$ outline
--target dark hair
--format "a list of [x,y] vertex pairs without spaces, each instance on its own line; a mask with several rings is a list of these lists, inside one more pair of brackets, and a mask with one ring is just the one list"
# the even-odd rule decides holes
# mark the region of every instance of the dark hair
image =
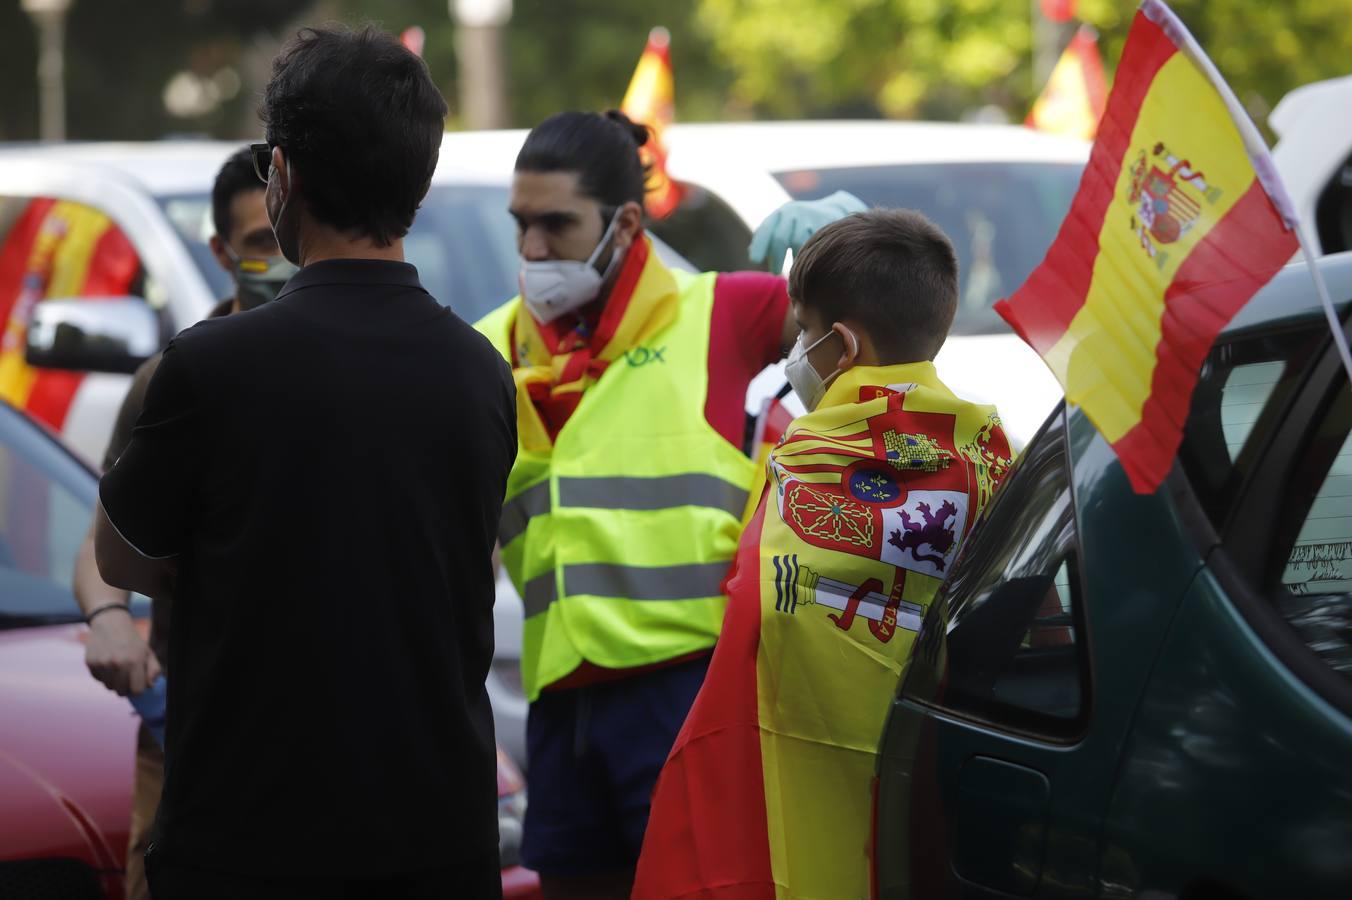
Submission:
[[223,240],[227,239],[234,224],[231,217],[231,207],[236,196],[247,191],[257,190],[262,191],[265,187],[256,174],[249,149],[245,147],[232,154],[221,167],[214,181],[211,197],[213,222],[216,232]]
[[848,319],[860,322],[887,365],[935,358],[947,335],[958,306],[958,266],[953,246],[942,230],[917,211],[901,209],[873,209],[833,222],[815,233],[796,256],[789,277],[789,294],[795,301],[820,313],[827,324]]
[[276,58],[260,112],[268,143],[282,148],[292,168],[300,173],[301,194],[314,217],[341,230],[357,232],[384,246],[406,234],[429,187],[438,158],[447,106],[422,60],[393,37],[371,26],[355,31],[340,27],[302,28]]
[[616,208],[630,201],[643,204],[648,170],[640,158],[638,149],[647,143],[650,133],[647,126],[635,123],[617,109],[603,113],[571,111],[554,114],[535,127],[527,136],[515,163],[516,171],[539,172],[577,172],[581,191],[605,207]]

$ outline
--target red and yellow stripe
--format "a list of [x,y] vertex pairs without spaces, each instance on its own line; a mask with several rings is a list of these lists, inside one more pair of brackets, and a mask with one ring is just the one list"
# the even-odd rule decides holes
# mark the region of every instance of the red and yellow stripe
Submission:
[[47,298],[115,296],[127,294],[139,270],[139,261],[129,241],[107,216],[79,203],[35,198],[28,205],[0,244],[0,321],[5,325],[0,345],[0,397],[60,431],[84,375],[77,372],[41,370],[28,366],[25,360],[26,337],[35,304]]
[[1013,297],[996,305],[997,310],[1044,359],[1063,385],[1068,401],[1080,405],[1116,451],[1136,491],[1152,492],[1165,477],[1176,454],[1198,369],[1220,331],[1249,298],[1293,255],[1299,245],[1259,180],[1253,159],[1229,107],[1209,78],[1157,22],[1139,12],[1132,27],[1095,146],[1070,211],[1045,260]]

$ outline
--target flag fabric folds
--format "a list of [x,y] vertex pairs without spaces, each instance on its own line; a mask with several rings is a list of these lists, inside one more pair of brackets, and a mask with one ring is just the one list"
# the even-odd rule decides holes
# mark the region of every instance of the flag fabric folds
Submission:
[[1025,124],[1041,131],[1087,140],[1093,139],[1105,108],[1107,89],[1095,31],[1087,27],[1081,27],[1063,53],[1053,70],[1046,85],[1029,112]]
[[35,304],[47,298],[116,296],[128,294],[141,268],[136,253],[120,229],[104,214],[79,203],[46,199],[31,199],[0,242],[0,320],[4,329],[0,347],[0,397],[55,429],[60,430],[84,376],[77,372],[38,369],[28,366],[25,359],[27,331]]
[[670,178],[667,168],[666,130],[674,120],[674,79],[670,53],[670,35],[666,28],[657,27],[651,31],[644,51],[637,65],[621,105],[621,111],[634,122],[649,126],[651,133],[648,143],[640,149],[640,154],[649,171],[649,181],[645,204],[649,215],[657,219],[666,218],[678,207],[685,193],[683,186]]
[[872,783],[878,738],[925,610],[1010,462],[1011,453],[993,408],[961,402],[938,381],[931,362],[848,371],[837,378],[818,409],[796,420],[770,454],[767,487],[740,544],[728,584],[729,609],[705,682],[658,781],[634,890],[634,898],[865,897],[869,892]]
[[1294,214],[1260,136],[1186,28],[1162,2],[1146,0],[1133,22],[1093,150],[1070,211],[1045,259],[1014,295],[995,308],[1043,358],[1064,387],[1068,402],[1079,405],[1114,449],[1137,492],[1154,492],[1175,459],[1200,365],[1219,333],[1244,304],[1299,248]]

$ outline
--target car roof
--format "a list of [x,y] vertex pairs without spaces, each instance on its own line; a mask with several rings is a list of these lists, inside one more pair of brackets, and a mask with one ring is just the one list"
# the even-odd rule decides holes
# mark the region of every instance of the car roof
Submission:
[[[771,172],[810,168],[936,162],[1007,161],[1058,161],[1084,163],[1088,153],[1088,143],[1043,134],[1020,126],[878,121],[822,121],[700,124],[675,125],[669,133],[673,156],[733,158]],[[136,182],[154,196],[201,192],[230,153],[245,146],[243,142],[187,139],[148,142],[75,142],[59,144],[18,143],[0,147],[0,159],[9,154],[30,156],[39,151],[45,161],[109,168]],[[444,137],[435,182],[464,181],[500,184],[506,181],[527,131],[515,130],[448,132]]]
[[947,162],[1059,162],[1083,164],[1087,160],[1090,143],[1046,134],[1020,126],[955,123],[876,121],[828,121],[686,124],[674,125],[669,134],[673,159],[679,154],[718,155],[724,158],[751,159],[771,173],[802,169]]
[[[1240,310],[1223,333],[1228,337],[1249,329],[1264,329],[1282,321],[1324,317],[1324,313],[1311,275],[1305,262],[1301,259],[1286,266]],[[1341,317],[1345,317],[1348,306],[1352,304],[1352,250],[1319,258],[1318,265]]]

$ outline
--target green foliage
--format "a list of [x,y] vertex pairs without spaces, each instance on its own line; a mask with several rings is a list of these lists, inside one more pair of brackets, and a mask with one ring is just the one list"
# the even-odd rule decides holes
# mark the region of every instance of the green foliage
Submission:
[[[758,117],[865,116],[953,118],[992,103],[1021,120],[1038,88],[1032,74],[1031,0],[517,0],[506,36],[510,116],[514,125],[529,126],[561,108],[599,109],[618,105],[652,25],[665,25],[672,32],[678,119],[685,121]],[[419,24],[427,33],[424,57],[452,107],[451,127],[459,125],[456,38],[447,0],[140,0],[134,5],[78,0],[72,5],[67,32],[68,131],[73,138],[155,138],[174,132],[243,137],[257,132],[252,111],[267,75],[267,59],[301,23],[373,21],[394,32]],[[1273,105],[1294,86],[1350,72],[1347,49],[1352,43],[1352,0],[1175,0],[1173,4],[1260,123]],[[16,0],[0,3],[0,140],[36,137],[36,39]],[[243,84],[237,97],[194,120],[175,119],[164,110],[163,93],[170,78],[185,69],[206,76],[227,66],[240,72]],[[1078,14],[1101,31],[1104,62],[1112,73],[1136,5],[1128,0],[1080,0]]]
[[[953,118],[976,106],[995,103],[1020,120],[1038,89],[1031,72],[1032,4],[1023,0],[701,0],[699,21],[734,74],[733,96],[758,112],[781,117],[836,115],[864,110],[887,116]],[[1293,86],[1349,72],[1347,48],[1352,41],[1352,0],[1225,0],[1179,0],[1171,5],[1193,31],[1245,103],[1261,118]],[[1078,14],[1100,30],[1106,67],[1114,69],[1136,5],[1112,0],[1080,0]]]

